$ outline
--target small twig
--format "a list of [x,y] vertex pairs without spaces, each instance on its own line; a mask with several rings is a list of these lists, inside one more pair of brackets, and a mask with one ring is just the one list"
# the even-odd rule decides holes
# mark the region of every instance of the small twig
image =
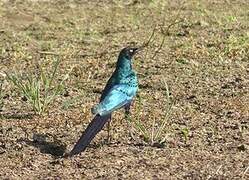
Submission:
[[217,170],[216,169],[215,175],[218,175],[219,172],[222,167],[222,165],[220,165]]
[[162,29],[161,27],[161,31],[164,36],[163,37],[163,38],[162,42],[160,44],[158,49],[157,49],[152,57],[152,59],[154,59],[158,53],[162,48],[163,44],[164,45],[166,38],[166,37],[169,33],[170,26],[171,27],[174,25],[179,23],[180,21],[179,22],[175,22],[169,25],[166,31],[166,34]]
[[90,56],[97,57],[101,57],[106,54],[115,54],[119,52],[120,51],[116,50],[114,51],[104,51],[99,53],[85,54],[78,54],[78,56],[83,57],[92,57]]
[[220,165],[217,169],[215,173],[213,174],[215,175],[209,175],[207,179],[208,180],[215,176],[216,174],[217,176],[219,172],[222,167],[222,165]]
[[155,119],[156,119],[154,114],[152,126],[151,139],[151,143],[154,144],[154,140],[155,126]]
[[249,165],[243,173],[242,178],[243,180],[244,178],[244,177],[247,173],[249,169]]
[[[75,56],[84,57],[101,57],[106,54],[115,54],[119,51],[116,50],[114,51],[105,51],[98,53],[84,54],[80,53]],[[62,56],[66,55],[68,54],[63,53],[59,53],[48,51],[38,51],[38,53],[46,55]]]
[[66,54],[52,52],[48,51],[38,51],[39,55],[40,54],[50,55],[61,56]]
[[161,28],[161,33],[165,35],[169,35],[170,34],[169,31],[172,26],[173,28],[173,26],[178,24],[182,22],[183,20],[182,19],[178,21],[177,21],[179,18],[180,14],[180,10],[179,9],[178,13],[172,23],[167,26],[166,30],[163,30],[162,25]]
[[[151,34],[151,35],[146,43],[143,44],[140,48],[140,50],[142,50],[146,47],[148,47],[151,42],[153,37],[154,37],[156,31],[156,27],[155,26]],[[146,57],[143,59],[146,59],[148,52],[147,50],[144,57]]]
[[177,24],[179,24],[183,20],[177,21],[179,19],[181,7],[178,11],[178,12],[172,23],[167,26],[166,30],[163,29],[163,25],[164,26],[163,24],[160,28],[162,35],[163,33],[163,38],[161,44],[160,44],[158,49],[155,51],[153,57],[152,55],[152,59],[154,59],[158,53],[162,48],[165,42],[166,38],[167,35],[168,37],[170,28]]
[[151,34],[151,35],[146,43],[145,43],[139,48],[142,49],[146,47],[148,47],[149,44],[154,36],[156,29],[156,28],[155,26]]

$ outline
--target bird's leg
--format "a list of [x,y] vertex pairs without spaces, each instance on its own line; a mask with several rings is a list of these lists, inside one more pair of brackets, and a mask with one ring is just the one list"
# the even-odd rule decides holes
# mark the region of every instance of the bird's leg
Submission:
[[124,106],[125,112],[125,116],[127,119],[130,114],[130,110],[131,102],[129,103]]
[[131,102],[129,103],[124,106],[125,112],[125,117],[127,121],[128,125],[129,133],[131,136],[133,140],[134,138],[134,136],[132,130],[131,132],[132,129],[130,115],[130,110]]
[[107,125],[107,129],[108,133],[107,138],[107,143],[108,145],[111,141],[111,133],[110,135],[111,127],[111,115]]

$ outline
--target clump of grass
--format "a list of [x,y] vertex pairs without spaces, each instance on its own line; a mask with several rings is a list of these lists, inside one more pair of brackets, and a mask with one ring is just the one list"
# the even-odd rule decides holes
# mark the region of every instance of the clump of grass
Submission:
[[228,53],[235,50],[240,51],[245,51],[246,48],[248,48],[249,38],[249,33],[241,36],[238,36],[230,35],[226,42],[225,53]]
[[48,108],[53,102],[56,98],[59,95],[63,92],[64,88],[64,82],[68,79],[69,75],[69,73],[65,75],[61,81],[55,83],[56,76],[57,72],[60,62],[59,60],[56,60],[52,69],[52,73],[46,72],[45,71],[42,67],[39,68],[40,72],[35,75],[31,73],[26,74],[24,78],[20,75],[15,74],[10,74],[6,73],[7,77],[8,80],[13,83],[15,87],[19,90],[31,105],[33,109],[36,113],[40,115],[45,112],[47,112]]
[[[127,118],[132,127],[135,131],[135,132],[139,134],[143,141],[147,144],[151,146],[159,147],[163,147],[165,143],[166,139],[166,135],[165,131],[167,127],[166,126],[172,112],[172,108],[173,104],[170,99],[169,91],[167,83],[166,83],[164,79],[163,81],[165,88],[165,96],[166,100],[164,116],[162,116],[159,120],[154,114],[152,121],[149,120],[145,122],[147,123],[141,121],[141,116],[137,115],[133,118],[129,117]],[[143,111],[142,102],[141,104],[141,99],[139,96],[138,101],[138,105],[135,111],[139,112]],[[152,124],[148,125],[147,122],[152,122]]]

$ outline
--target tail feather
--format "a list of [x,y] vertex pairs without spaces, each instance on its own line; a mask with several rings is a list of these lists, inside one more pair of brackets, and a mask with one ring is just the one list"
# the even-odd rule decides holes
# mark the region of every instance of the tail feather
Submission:
[[66,157],[70,156],[70,157],[74,155],[78,154],[86,149],[86,148],[90,143],[92,140],[96,135],[103,127],[110,117],[111,116],[109,113],[108,115],[100,116],[101,115],[96,115],[92,121],[90,123],[78,141],[75,145],[71,152],[65,156],[68,156]]

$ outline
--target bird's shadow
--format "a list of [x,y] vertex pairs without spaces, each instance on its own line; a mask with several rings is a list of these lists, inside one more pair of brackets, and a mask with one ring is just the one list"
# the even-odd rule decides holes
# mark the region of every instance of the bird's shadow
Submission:
[[32,140],[27,139],[23,140],[26,144],[34,147],[39,149],[41,153],[48,154],[49,154],[57,158],[62,157],[64,154],[66,150],[66,145],[63,145],[61,141],[52,136],[53,141],[47,141],[48,137],[52,135],[48,135],[36,133],[32,135],[34,136],[33,137]]

